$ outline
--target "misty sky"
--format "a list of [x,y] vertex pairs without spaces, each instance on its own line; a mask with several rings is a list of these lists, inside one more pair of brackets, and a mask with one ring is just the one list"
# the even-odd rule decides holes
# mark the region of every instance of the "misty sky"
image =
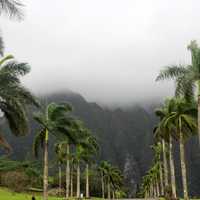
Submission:
[[24,79],[24,83],[36,93],[40,93],[49,92],[57,90],[68,89],[80,93],[89,101],[95,101],[108,104],[113,103],[125,103],[136,102],[158,98],[168,95],[173,94],[172,85],[168,82],[155,83],[155,78],[162,66],[181,63],[185,64],[190,62],[190,54],[187,50],[187,44],[193,39],[200,41],[200,26],[199,24],[200,14],[199,10],[200,4],[199,0],[86,0],[25,0],[26,5],[25,12],[26,16],[23,22],[10,21],[2,17],[0,19],[0,25],[2,34],[4,38],[7,53],[12,53],[20,61],[28,61],[32,68],[31,73]]

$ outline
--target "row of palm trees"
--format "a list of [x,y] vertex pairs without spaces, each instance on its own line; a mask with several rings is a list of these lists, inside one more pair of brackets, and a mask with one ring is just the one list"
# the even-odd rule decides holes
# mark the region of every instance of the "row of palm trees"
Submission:
[[[187,172],[185,153],[185,143],[191,136],[197,134],[200,126],[199,118],[200,108],[200,49],[195,41],[192,41],[188,47],[191,52],[192,58],[192,64],[187,66],[169,66],[162,70],[156,79],[157,81],[167,79],[171,79],[175,81],[176,88],[175,91],[175,97],[166,100],[163,106],[155,111],[156,116],[160,119],[154,130],[155,146],[156,151],[154,161],[152,167],[144,178],[141,188],[142,194],[146,196],[155,196],[164,195],[165,190],[170,190],[173,197],[176,198],[177,196],[176,180],[175,175],[175,168],[173,152],[173,148],[174,140],[179,141],[179,147],[181,167],[181,171],[183,191],[183,195],[185,200],[189,199],[188,195]],[[195,87],[198,86],[198,97],[197,102],[195,96]]]
[[[60,196],[62,189],[62,165],[65,165],[65,174],[66,178],[65,185],[65,196],[67,200],[71,195],[73,198],[73,180],[74,170],[75,168],[77,178],[76,183],[77,184],[76,191],[76,197],[80,199],[80,182],[81,172],[80,167],[84,165],[85,167],[85,194],[86,198],[90,198],[89,173],[89,169],[93,161],[99,150],[99,147],[96,139],[93,135],[89,129],[87,129],[81,121],[77,120],[70,115],[72,109],[69,104],[65,103],[60,104],[50,103],[43,112],[36,113],[34,116],[35,120],[40,124],[40,128],[37,135],[36,135],[33,147],[34,153],[38,157],[38,149],[41,145],[44,151],[44,176],[43,180],[44,196],[44,200],[48,199],[48,145],[50,136],[54,136],[54,141],[56,138],[55,150],[58,163],[59,175],[59,190]],[[103,161],[100,165],[98,169],[101,175],[102,185],[102,197],[105,198],[105,184],[107,184],[107,196],[109,200],[111,197],[111,191],[114,198],[117,190],[119,190],[122,185],[122,180],[123,178],[119,169],[112,166],[109,162]]]
[[113,166],[108,162],[106,161],[102,161],[99,166],[98,169],[99,173],[100,172],[101,179],[102,197],[104,200],[105,196],[105,192],[107,187],[107,198],[110,199],[111,199],[111,193],[113,199],[118,198],[118,193],[120,190],[122,186],[123,182],[123,176],[121,172],[117,167]]
[[[85,165],[86,187],[85,186],[86,191],[85,192],[86,198],[90,198],[89,181],[89,168],[91,164],[92,164],[94,160],[94,156],[98,153],[99,149],[99,147],[96,139],[88,129],[83,128],[82,131],[77,139],[77,143],[75,144],[69,139],[58,142],[55,146],[55,150],[57,158],[59,171],[59,192],[61,195],[62,181],[62,165],[65,165],[66,183],[66,190],[65,188],[66,194],[66,198],[70,197],[69,196],[73,197],[73,183],[74,169],[76,170],[77,184],[77,195],[76,193],[77,198],[80,197],[80,164]],[[71,188],[71,193],[69,189],[69,188]]]

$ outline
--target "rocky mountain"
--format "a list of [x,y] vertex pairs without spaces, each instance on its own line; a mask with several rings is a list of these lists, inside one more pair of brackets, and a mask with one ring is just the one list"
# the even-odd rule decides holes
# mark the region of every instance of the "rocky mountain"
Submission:
[[[90,128],[98,139],[101,147],[100,155],[98,159],[108,160],[114,164],[120,167],[124,174],[125,179],[130,191],[130,195],[134,196],[142,177],[150,166],[152,159],[152,152],[150,146],[153,142],[152,131],[156,121],[156,119],[153,113],[154,106],[149,105],[148,113],[143,107],[137,105],[130,107],[127,109],[112,109],[104,108],[95,103],[89,103],[79,94],[69,92],[67,93],[58,93],[49,95],[41,98],[46,100],[49,102],[59,102],[68,101],[73,107],[73,115],[84,121],[86,125]],[[8,134],[7,138],[13,147],[14,151],[13,157],[19,159],[23,159],[28,156],[30,156],[33,139],[37,129],[37,126],[33,120],[31,120],[31,135],[21,138],[14,137]],[[200,174],[198,171],[200,164],[200,160],[197,148],[196,140],[192,139],[189,143],[187,150],[187,154],[189,162],[190,185],[192,182],[200,183]],[[195,195],[199,193],[198,187],[195,185],[190,188],[191,193]],[[176,161],[177,169],[179,168],[178,147],[176,144]],[[180,178],[180,169],[177,173],[177,178]],[[5,133],[8,130],[4,128]]]

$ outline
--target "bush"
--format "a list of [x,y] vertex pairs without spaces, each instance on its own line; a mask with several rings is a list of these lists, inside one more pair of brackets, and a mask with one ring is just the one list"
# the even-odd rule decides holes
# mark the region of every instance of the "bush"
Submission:
[[26,190],[29,186],[29,178],[24,172],[18,171],[11,171],[13,172],[9,171],[11,172],[6,172],[1,174],[1,185],[5,186],[16,192],[21,192]]

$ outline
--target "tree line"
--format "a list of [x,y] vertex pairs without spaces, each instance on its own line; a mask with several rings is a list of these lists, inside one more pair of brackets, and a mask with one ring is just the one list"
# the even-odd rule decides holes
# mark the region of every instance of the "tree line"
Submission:
[[191,64],[185,66],[181,65],[166,66],[159,74],[156,79],[156,81],[167,80],[173,80],[175,84],[175,93],[174,97],[166,99],[162,107],[155,110],[155,115],[158,117],[159,121],[153,132],[155,142],[153,146],[154,154],[154,158],[152,166],[143,178],[140,192],[143,196],[152,197],[170,194],[173,198],[177,198],[177,189],[173,151],[174,141],[179,141],[179,148],[180,158],[183,195],[185,200],[189,200],[188,187],[188,179],[186,163],[187,161],[185,155],[185,145],[188,139],[194,135],[198,135],[200,139],[200,49],[196,41],[192,41],[188,46],[188,50],[191,52]]

